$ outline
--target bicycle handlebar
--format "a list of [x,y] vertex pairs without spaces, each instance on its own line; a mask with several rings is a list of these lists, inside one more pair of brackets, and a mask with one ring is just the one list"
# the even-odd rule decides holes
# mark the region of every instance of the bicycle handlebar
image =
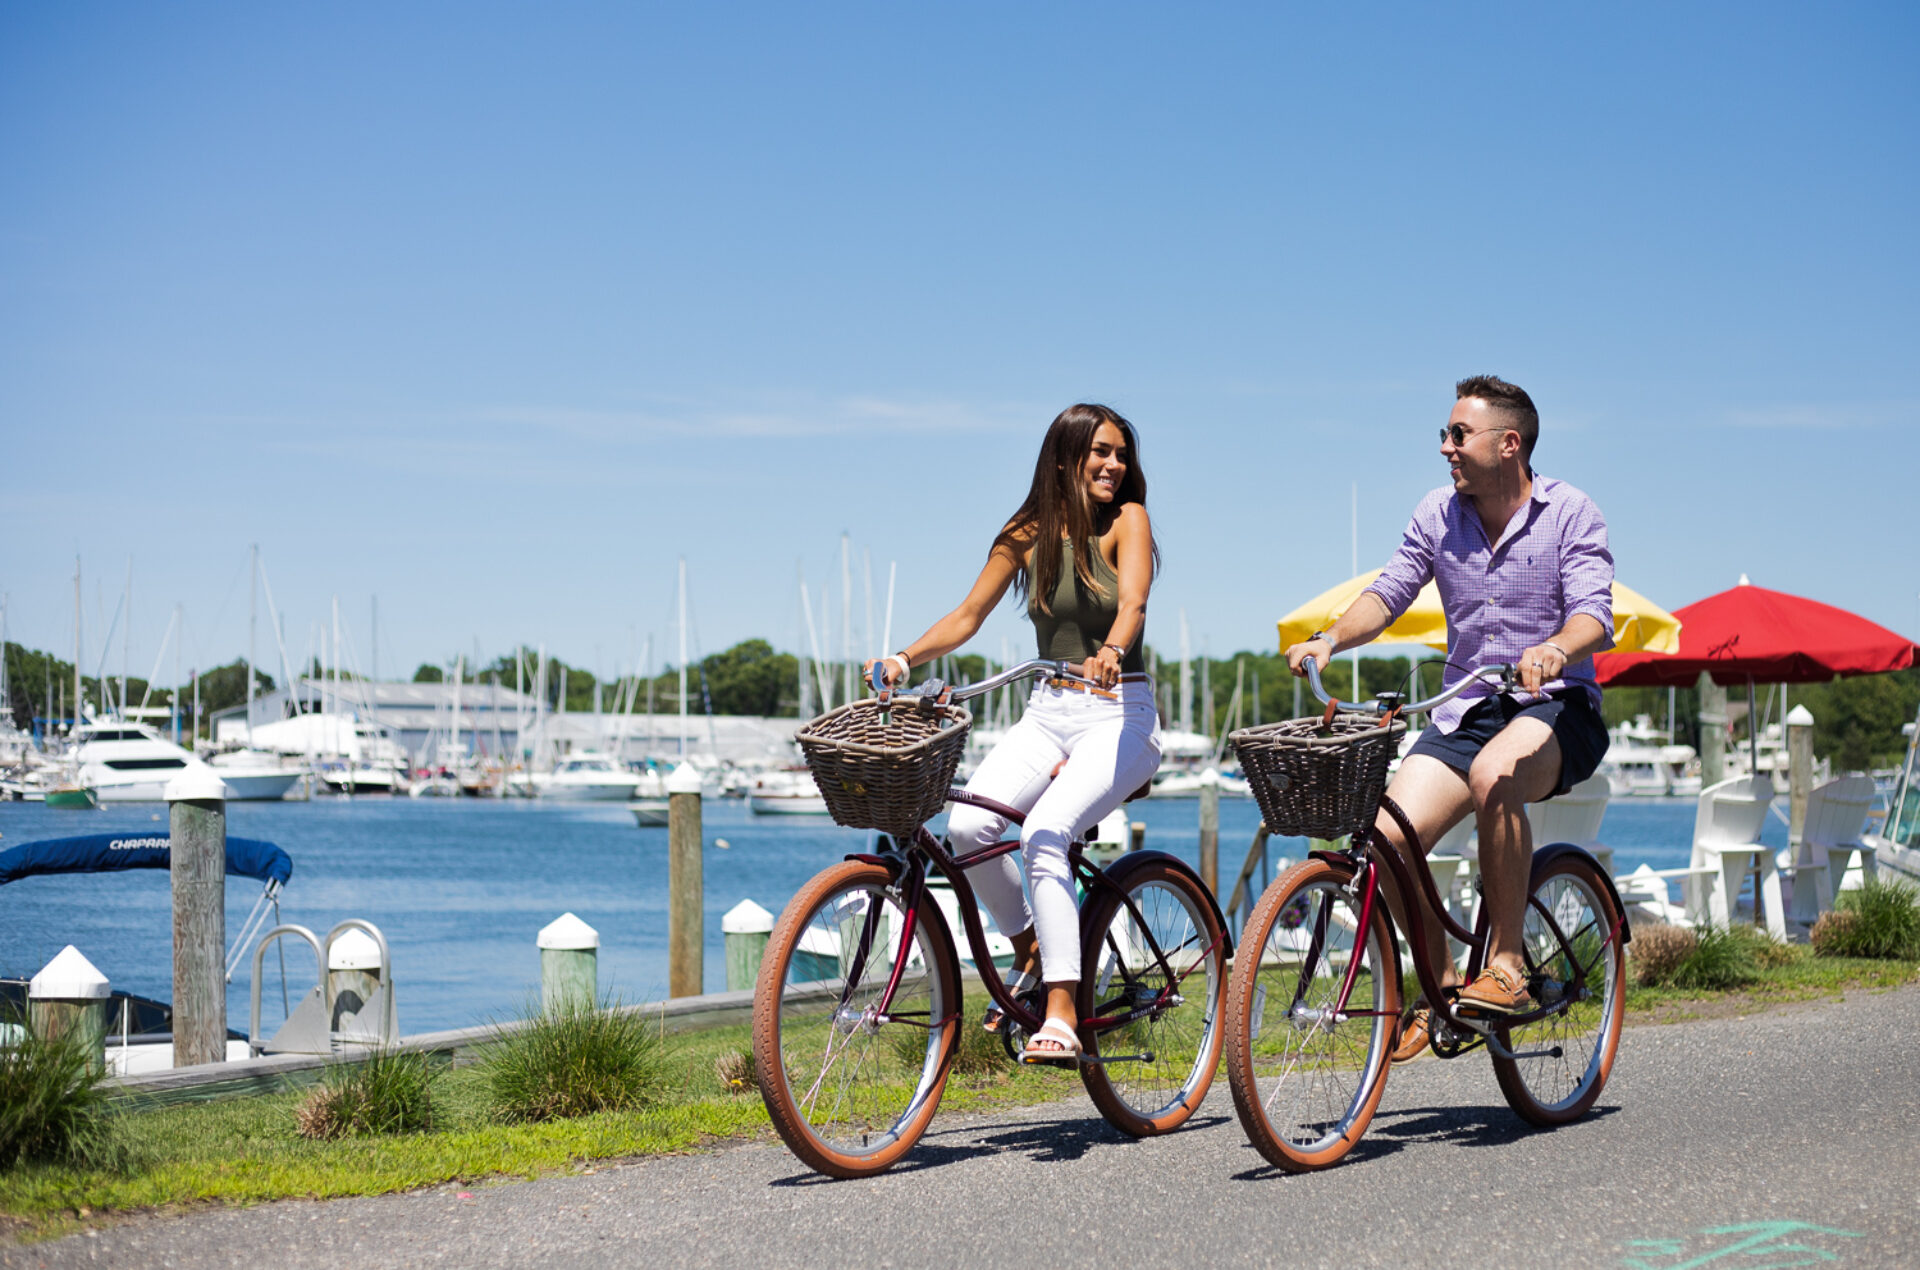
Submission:
[[[1097,682],[1072,669],[1073,663],[1063,660],[1034,659],[1011,667],[981,681],[962,688],[953,688],[936,678],[927,680],[917,688],[891,690],[891,695],[902,697],[937,697],[944,693],[953,701],[968,700],[1016,680],[1037,674],[1097,687]],[[880,663],[876,663],[873,675],[868,679],[876,692],[884,697],[890,692],[884,685]]]
[[[1498,678],[1505,689],[1511,690],[1517,684],[1517,667],[1512,663],[1495,663],[1472,670],[1455,684],[1438,695],[1423,701],[1398,705],[1399,712],[1408,714],[1426,712],[1454,698],[1473,683]],[[1323,690],[1318,665],[1311,657],[1303,661],[1312,692],[1322,702],[1350,712],[1383,715],[1394,707],[1390,700],[1376,700],[1370,703],[1342,702],[1332,697]],[[1382,698],[1397,699],[1397,694],[1381,694]]]

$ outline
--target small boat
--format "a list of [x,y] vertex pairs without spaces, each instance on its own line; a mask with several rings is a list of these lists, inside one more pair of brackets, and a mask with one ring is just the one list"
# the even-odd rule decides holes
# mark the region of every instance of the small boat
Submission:
[[747,795],[749,811],[761,815],[827,815],[828,809],[810,771],[803,769],[783,769],[764,773],[754,781]]
[[360,794],[387,795],[406,791],[406,781],[394,769],[368,764],[359,764],[323,768],[318,773],[322,782],[331,792],[343,794]]
[[67,785],[46,790],[42,797],[46,807],[60,809],[95,809],[100,805],[96,793],[92,788],[84,786]]
[[1203,788],[1210,782],[1217,784],[1221,797],[1250,798],[1250,788],[1245,779],[1224,774],[1210,766],[1200,771],[1186,771],[1176,770],[1163,772],[1152,784],[1149,796],[1159,798],[1198,798]]
[[302,769],[285,762],[276,755],[260,750],[243,749],[216,755],[209,762],[227,786],[229,801],[269,801],[283,799],[304,773]]
[[641,779],[608,755],[589,751],[584,751],[560,760],[550,773],[534,773],[532,780],[536,797],[558,801],[627,801],[633,797]]
[[635,816],[638,827],[667,827],[670,822],[669,802],[664,799],[637,799],[627,804]]

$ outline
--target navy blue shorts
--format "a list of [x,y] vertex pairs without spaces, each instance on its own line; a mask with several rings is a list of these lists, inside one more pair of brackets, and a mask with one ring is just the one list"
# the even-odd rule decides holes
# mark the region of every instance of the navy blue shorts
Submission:
[[1562,768],[1554,796],[1562,794],[1594,773],[1607,751],[1610,739],[1603,720],[1584,689],[1571,687],[1540,701],[1524,703],[1505,693],[1483,699],[1470,707],[1453,732],[1445,733],[1430,725],[1422,732],[1408,754],[1424,754],[1439,760],[1465,776],[1481,750],[1517,717],[1539,718],[1550,726],[1561,748]]

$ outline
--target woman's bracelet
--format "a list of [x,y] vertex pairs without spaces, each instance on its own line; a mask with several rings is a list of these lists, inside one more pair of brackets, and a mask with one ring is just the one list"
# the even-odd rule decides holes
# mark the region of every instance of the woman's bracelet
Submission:
[[1563,663],[1572,661],[1569,655],[1565,650],[1555,643],[1550,641],[1544,641],[1542,646],[1550,648],[1560,654],[1563,659]]
[[903,651],[889,656],[886,660],[898,663],[901,670],[902,679],[910,678],[911,670],[911,664],[909,659]]
[[1102,650],[1109,650],[1113,651],[1118,659],[1124,660],[1126,653],[1126,649],[1114,644],[1108,643],[1101,646]]

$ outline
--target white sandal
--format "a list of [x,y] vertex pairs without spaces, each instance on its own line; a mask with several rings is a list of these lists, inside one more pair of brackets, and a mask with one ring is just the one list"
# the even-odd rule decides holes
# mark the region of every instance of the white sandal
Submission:
[[[1015,998],[1039,985],[1040,981],[1037,975],[1021,970],[1005,981],[1006,994]],[[983,1015],[982,1026],[984,1031],[997,1035],[1003,1026],[1005,1015],[998,1003],[990,1001]]]
[[[1056,1018],[1049,1017],[1032,1036],[1020,1056],[1022,1063],[1077,1062],[1083,1053],[1081,1043],[1073,1028]],[[1043,1040],[1050,1041],[1062,1047],[1058,1049],[1036,1049],[1035,1044]]]

